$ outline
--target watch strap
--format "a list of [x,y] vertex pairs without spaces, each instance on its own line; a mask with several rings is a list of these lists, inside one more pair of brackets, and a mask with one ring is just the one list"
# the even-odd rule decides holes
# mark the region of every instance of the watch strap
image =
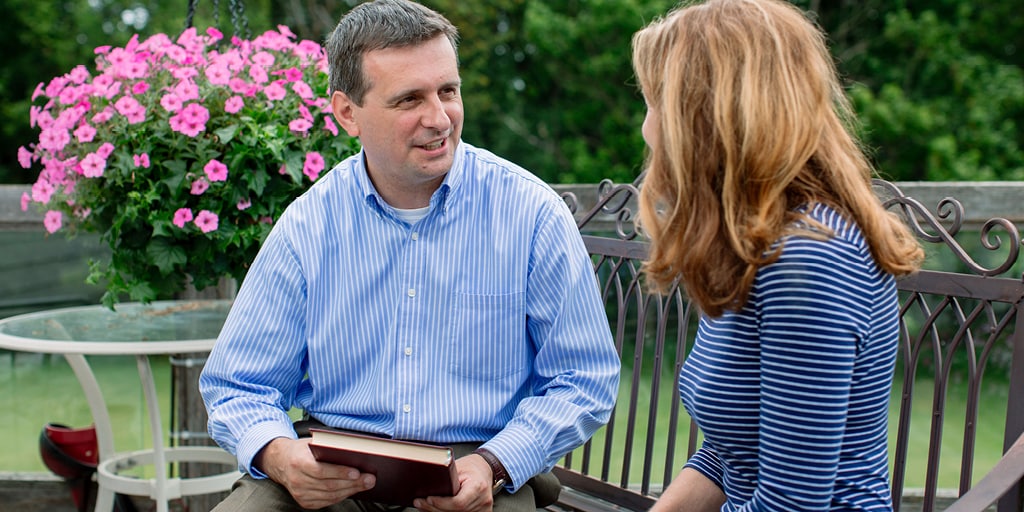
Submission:
[[492,493],[497,494],[510,480],[507,472],[504,466],[493,453],[486,449],[482,448],[478,448],[473,452],[481,456],[490,467],[492,472]]

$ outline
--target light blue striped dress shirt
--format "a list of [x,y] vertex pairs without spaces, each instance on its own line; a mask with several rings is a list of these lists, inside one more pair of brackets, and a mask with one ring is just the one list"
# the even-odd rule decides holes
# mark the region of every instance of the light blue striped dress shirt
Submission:
[[898,340],[899,316],[895,279],[877,268],[860,230],[828,207],[818,205],[809,214],[836,234],[828,241],[798,236],[785,237],[781,258],[759,270],[746,307],[716,319],[701,319],[696,341],[680,375],[679,386],[684,404],[705,435],[705,443],[687,463],[716,482],[728,496],[723,511],[784,511],[891,510],[887,449],[887,412]]
[[331,426],[406,439],[440,443],[480,441],[505,464],[516,491],[528,478],[553,466],[562,455],[584,442],[607,421],[616,396],[619,363],[589,257],[568,208],[552,189],[528,172],[488,152],[460,142],[451,171],[432,198],[426,216],[410,226],[376,192],[365,171],[362,153],[345,160],[289,206],[266,240],[243,283],[221,333],[201,375],[200,388],[210,416],[209,433],[224,448],[237,455],[240,469],[262,478],[250,465],[257,452],[274,437],[296,437],[286,411],[295,406]]

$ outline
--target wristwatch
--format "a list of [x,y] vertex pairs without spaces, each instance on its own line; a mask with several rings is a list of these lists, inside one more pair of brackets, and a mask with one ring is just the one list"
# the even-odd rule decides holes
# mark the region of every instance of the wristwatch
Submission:
[[492,473],[492,494],[496,495],[509,481],[508,473],[503,465],[492,452],[483,448],[478,448],[473,452],[479,455],[487,462],[491,469]]

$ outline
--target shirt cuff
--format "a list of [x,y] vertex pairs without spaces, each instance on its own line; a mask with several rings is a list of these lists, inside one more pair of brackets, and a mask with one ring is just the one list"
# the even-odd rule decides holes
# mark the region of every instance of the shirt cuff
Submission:
[[248,474],[255,479],[264,479],[268,476],[252,466],[253,459],[269,442],[277,438],[298,439],[291,424],[267,421],[253,426],[238,443],[236,455],[240,470]]
[[505,488],[511,493],[518,491],[528,480],[543,470],[544,462],[540,456],[531,451],[522,449],[516,442],[517,438],[508,435],[507,430],[480,446],[491,452],[501,463],[505,467],[508,478]]

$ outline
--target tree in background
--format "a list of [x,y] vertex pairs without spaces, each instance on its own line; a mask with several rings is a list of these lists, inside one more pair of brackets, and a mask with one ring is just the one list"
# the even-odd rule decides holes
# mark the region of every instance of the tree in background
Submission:
[[924,3],[899,0],[845,0],[838,2],[814,1],[794,2],[802,7],[813,9],[828,32],[841,70],[851,82],[850,92],[863,125],[865,138],[881,172],[898,180],[1024,180],[1024,23],[1019,2],[993,1],[980,3],[961,0],[932,0]]
[[[864,140],[883,175],[895,180],[1024,180],[1024,17],[1020,16],[1020,0],[988,0],[981,6],[971,0],[837,0],[791,0],[816,15],[826,32],[863,124]],[[642,162],[644,147],[639,133],[644,107],[632,78],[629,58],[631,34],[676,3],[672,0],[501,0],[423,0],[447,15],[462,31],[461,57],[466,111],[465,139],[516,161],[551,182],[595,182],[607,176],[621,182],[633,180]],[[28,126],[28,98],[36,84],[91,57],[92,48],[101,44],[123,44],[132,33],[177,32],[183,28],[188,0],[92,0],[85,2],[6,0],[0,7],[0,42],[6,50],[0,76],[0,181],[31,183],[39,171],[23,171],[16,162],[17,147],[33,140],[35,134]],[[300,37],[320,42],[356,0],[245,0],[248,21],[255,33],[285,23]],[[196,26],[212,24],[212,0],[202,0]],[[226,5],[232,0],[221,0],[220,28],[227,34],[232,31]],[[143,28],[134,26],[145,13]]]
[[[906,0],[791,0],[814,14],[830,37],[830,43],[861,119],[865,144],[883,175],[895,180],[1024,180],[1024,17],[1018,16],[1019,0],[990,0],[982,7],[969,0],[937,0],[919,3]],[[466,110],[465,140],[490,148],[530,169],[551,182],[595,182],[604,177],[630,182],[643,162],[643,144],[639,132],[644,107],[633,81],[629,60],[631,34],[676,3],[672,0],[491,0],[484,2],[424,0],[426,4],[445,13],[462,30],[461,56]],[[327,13],[359,3],[351,0],[281,2],[278,14],[290,20],[308,20],[313,29],[306,37],[333,29],[334,18]]]

